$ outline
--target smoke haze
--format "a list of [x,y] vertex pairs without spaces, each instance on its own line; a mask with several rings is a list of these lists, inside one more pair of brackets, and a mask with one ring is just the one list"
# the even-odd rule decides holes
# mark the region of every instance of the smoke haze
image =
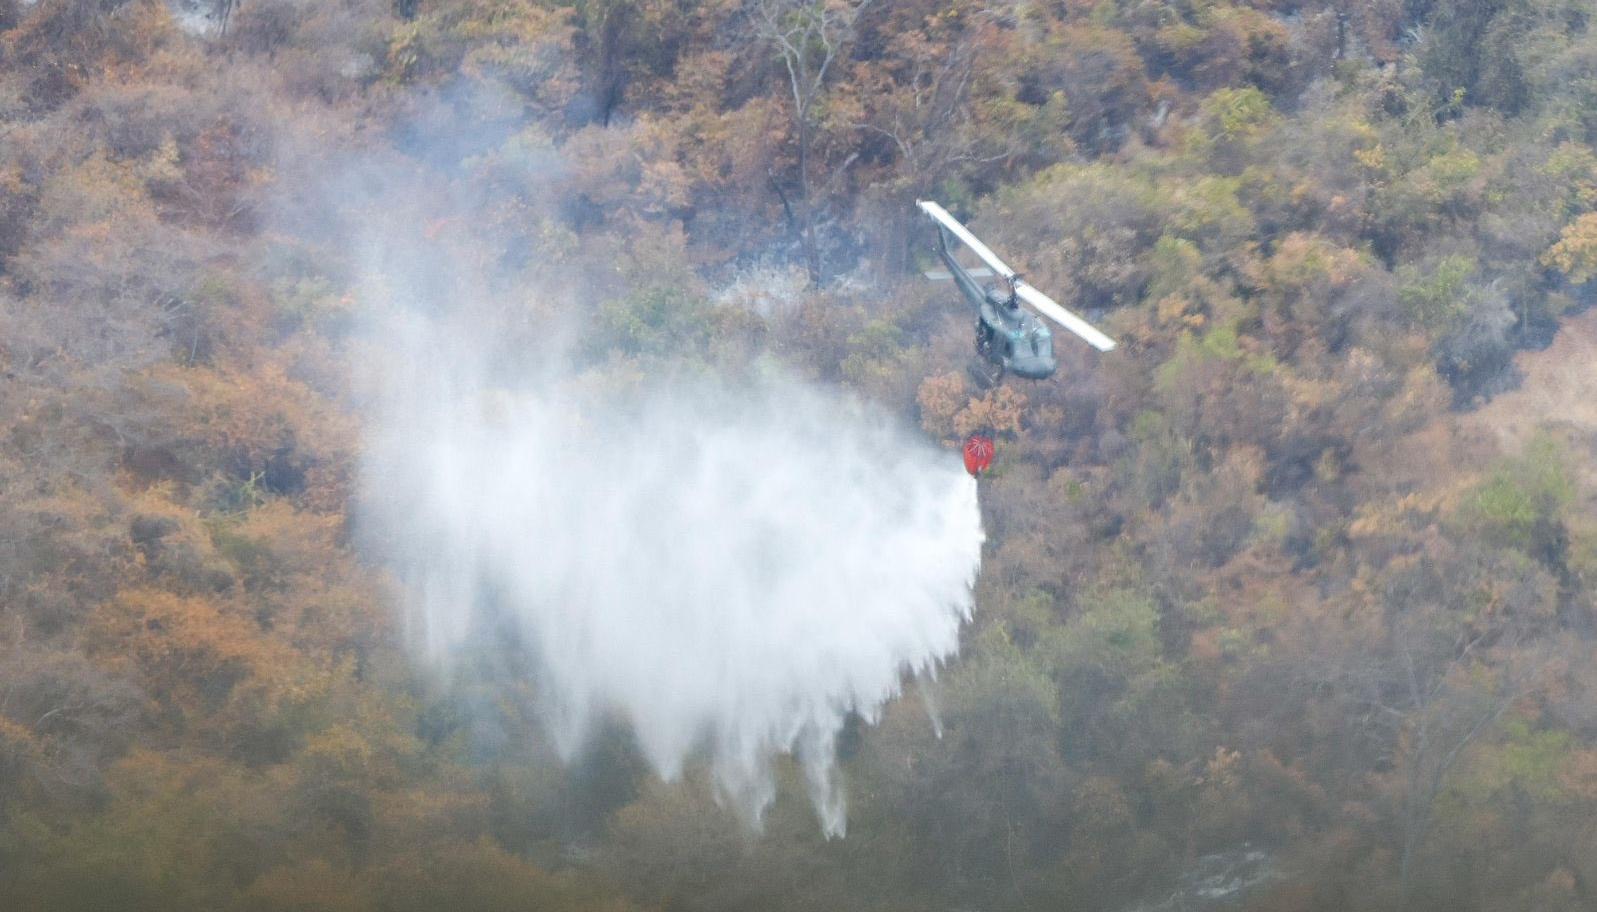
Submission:
[[909,674],[924,674],[956,651],[983,540],[975,486],[952,453],[939,449],[877,408],[767,369],[737,379],[665,368],[615,376],[573,369],[554,344],[532,351],[504,341],[516,335],[428,299],[389,306],[394,298],[435,295],[452,281],[434,274],[394,280],[426,259],[387,255],[367,289],[378,346],[378,410],[369,430],[366,485],[369,519],[409,592],[411,634],[429,658],[446,666],[487,629],[513,629],[531,655],[542,712],[560,753],[571,758],[610,713],[627,718],[655,771],[672,779],[693,756],[708,757],[720,797],[754,825],[775,794],[771,762],[778,752],[795,753],[826,834],[843,834],[846,804],[834,767],[835,739],[850,711],[872,720]]

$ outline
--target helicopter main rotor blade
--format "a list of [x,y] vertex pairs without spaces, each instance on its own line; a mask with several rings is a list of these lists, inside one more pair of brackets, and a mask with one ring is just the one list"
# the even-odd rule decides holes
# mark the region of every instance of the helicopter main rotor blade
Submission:
[[918,200],[916,205],[952,233],[999,275],[1008,280],[1015,278],[1016,273],[956,219],[937,203],[933,201]]
[[1023,280],[1015,279],[1014,286],[1016,294],[1040,313],[1080,337],[1099,351],[1106,352],[1113,350],[1116,346],[1115,341]]
[[[952,273],[947,270],[930,270],[922,273],[926,279],[936,281],[945,281],[953,278]],[[966,270],[967,275],[973,278],[989,278],[994,275],[993,271],[983,266]]]

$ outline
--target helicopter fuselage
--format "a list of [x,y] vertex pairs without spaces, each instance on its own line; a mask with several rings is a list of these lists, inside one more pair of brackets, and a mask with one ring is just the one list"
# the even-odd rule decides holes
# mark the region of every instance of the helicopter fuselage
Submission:
[[980,285],[970,271],[959,264],[950,251],[944,229],[938,226],[938,252],[950,275],[966,298],[977,310],[976,344],[979,355],[999,368],[1026,379],[1045,379],[1055,372],[1057,364],[1053,351],[1052,333],[1036,315],[1021,307],[1012,288],[1007,294],[999,289]]
[[1007,371],[1026,379],[1043,379],[1052,375],[1058,366],[1053,353],[1051,332],[1038,317],[1017,306],[1003,302],[996,304],[984,299],[979,308],[978,336],[985,339],[985,344],[979,341],[978,349],[985,348],[981,353],[990,361],[1001,364]]

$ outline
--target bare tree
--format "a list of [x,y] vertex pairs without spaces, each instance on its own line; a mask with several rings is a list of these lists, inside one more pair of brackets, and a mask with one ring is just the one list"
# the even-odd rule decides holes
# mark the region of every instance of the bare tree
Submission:
[[861,97],[864,109],[862,121],[852,125],[887,146],[896,160],[891,177],[874,179],[871,190],[889,208],[882,248],[898,259],[897,269],[907,266],[911,223],[920,219],[910,202],[944,180],[1013,157],[1025,140],[1007,131],[982,130],[972,106],[973,87],[978,81],[978,57],[994,46],[989,22],[964,23],[943,40],[889,40],[880,66],[873,66]]
[[818,110],[825,97],[828,75],[854,36],[857,19],[873,0],[755,0],[752,11],[758,37],[775,49],[783,62],[793,103],[793,117],[797,143],[799,190],[796,211],[784,194],[780,194],[792,220],[796,221],[811,283],[818,286],[824,276],[815,229],[816,182],[812,167],[813,149],[818,123]]
[[1542,662],[1515,654],[1488,671],[1475,663],[1474,653],[1482,644],[1481,636],[1462,644],[1451,668],[1426,680],[1417,663],[1411,643],[1401,632],[1399,648],[1406,680],[1406,698],[1399,712],[1406,766],[1401,815],[1403,841],[1399,873],[1405,895],[1412,888],[1415,858],[1431,830],[1436,804],[1449,777],[1470,746],[1491,730],[1506,710],[1531,691],[1533,680],[1530,670]]
[[0,809],[30,788],[58,798],[78,797],[98,787],[103,766],[121,754],[133,737],[146,696],[130,682],[107,675],[79,652],[23,647],[0,650]]

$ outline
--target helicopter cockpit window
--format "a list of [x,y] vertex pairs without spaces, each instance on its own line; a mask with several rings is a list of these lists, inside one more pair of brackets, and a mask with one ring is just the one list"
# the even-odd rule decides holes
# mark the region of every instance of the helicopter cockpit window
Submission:
[[1049,353],[1051,349],[1051,334],[1046,328],[1037,327],[1028,334],[1030,347],[1033,354],[1040,355]]

